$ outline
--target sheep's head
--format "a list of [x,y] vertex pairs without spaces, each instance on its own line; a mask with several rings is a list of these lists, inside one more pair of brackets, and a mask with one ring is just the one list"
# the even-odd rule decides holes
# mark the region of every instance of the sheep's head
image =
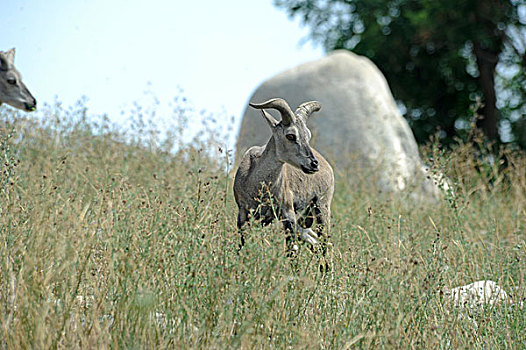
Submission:
[[5,103],[22,110],[30,112],[36,110],[36,101],[22,81],[21,76],[14,66],[15,49],[12,49],[6,52],[0,51],[0,104]]
[[[262,111],[263,116],[271,128],[275,144],[277,157],[279,161],[290,164],[300,169],[307,174],[311,174],[318,171],[318,161],[314,155],[309,143],[311,138],[311,133],[306,124],[307,120],[311,113],[321,110],[321,106],[317,101],[306,102],[299,106],[295,113],[291,109],[285,100],[279,98],[275,98],[260,104],[249,103],[251,106]],[[263,109],[276,109],[281,115],[282,120],[278,121]]]

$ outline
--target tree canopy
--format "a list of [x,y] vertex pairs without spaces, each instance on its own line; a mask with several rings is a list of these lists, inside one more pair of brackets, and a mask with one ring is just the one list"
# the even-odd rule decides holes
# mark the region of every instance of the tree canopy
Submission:
[[[286,10],[290,16],[298,16],[310,29],[310,35],[315,42],[321,43],[326,50],[347,49],[370,58],[383,72],[404,115],[412,128],[418,142],[425,142],[438,131],[443,143],[453,142],[454,137],[465,137],[472,123],[482,130],[487,139],[498,142],[514,142],[526,148],[525,96],[526,92],[526,0],[346,0],[275,0],[275,5]],[[474,115],[481,116],[474,120]]]

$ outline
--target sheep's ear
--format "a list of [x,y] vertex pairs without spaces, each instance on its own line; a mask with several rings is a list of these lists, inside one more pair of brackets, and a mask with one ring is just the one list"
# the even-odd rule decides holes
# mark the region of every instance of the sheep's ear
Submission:
[[0,52],[0,70],[5,71],[7,71],[9,68],[9,63],[5,53],[1,51]]
[[9,64],[14,65],[15,52],[15,48],[12,48],[6,52],[6,56]]
[[264,110],[261,110],[263,116],[271,128],[271,129],[276,127],[279,123],[275,118]]

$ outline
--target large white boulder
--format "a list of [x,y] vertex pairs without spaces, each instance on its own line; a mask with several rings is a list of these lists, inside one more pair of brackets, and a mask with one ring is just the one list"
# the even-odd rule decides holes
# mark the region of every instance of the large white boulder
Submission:
[[[335,167],[335,171],[349,171],[355,175],[363,174],[375,184],[380,191],[397,192],[410,189],[412,197],[437,199],[440,191],[430,176],[425,174],[423,164],[419,156],[415,139],[407,123],[400,113],[384,77],[377,67],[369,59],[344,50],[332,52],[324,58],[295,67],[275,76],[259,86],[248,101],[259,103],[275,97],[284,98],[294,109],[302,103],[311,100],[318,100],[322,106],[322,110],[311,117],[308,124],[313,134],[311,145],[321,152]],[[271,135],[259,111],[246,105],[236,146],[236,160],[239,161],[246,150],[252,145],[263,145]]]

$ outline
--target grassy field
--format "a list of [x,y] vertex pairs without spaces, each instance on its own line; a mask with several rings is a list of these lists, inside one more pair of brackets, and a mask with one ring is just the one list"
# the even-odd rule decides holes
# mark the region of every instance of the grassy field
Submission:
[[354,348],[447,349],[451,348],[526,349],[526,311],[511,304],[470,312],[448,305],[442,290],[484,279],[495,280],[517,300],[526,298],[526,155],[503,150],[507,168],[483,155],[474,158],[475,145],[459,145],[455,152],[443,153],[432,147],[427,150],[434,168],[446,173],[455,184],[455,191],[436,204],[420,205],[403,198],[376,197],[366,177],[349,183],[353,175],[337,170],[330,249],[327,257],[331,270],[325,274],[319,273],[319,258],[303,246],[294,262],[285,257],[284,236],[278,223],[264,228],[253,224],[246,247],[237,255],[238,238],[235,226],[237,210],[232,193],[233,169],[213,132],[201,135],[201,141],[181,146],[184,130],[181,126],[162,131],[169,141],[159,142],[159,130],[138,118],[126,132],[102,119],[89,122],[81,105],[66,111],[58,106],[44,109],[45,121],[15,113],[3,106],[0,110],[0,349],[93,348],[240,348],[341,349]]

